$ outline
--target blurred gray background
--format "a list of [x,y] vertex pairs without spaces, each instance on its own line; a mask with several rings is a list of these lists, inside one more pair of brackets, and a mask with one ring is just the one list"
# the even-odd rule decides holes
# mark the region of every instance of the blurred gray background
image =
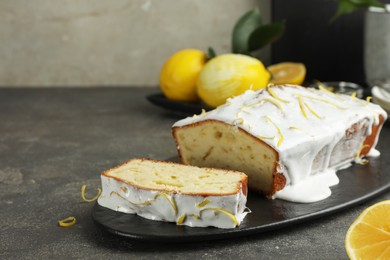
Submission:
[[[0,87],[19,86],[45,87],[62,86],[157,86],[159,71],[164,61],[175,52],[184,48],[198,48],[206,51],[209,46],[213,46],[218,53],[230,52],[231,34],[234,24],[240,16],[254,7],[259,6],[265,22],[270,21],[270,0],[180,0],[116,0],[112,1],[102,0],[0,0]],[[268,48],[259,55],[266,65],[270,60],[270,52]]]

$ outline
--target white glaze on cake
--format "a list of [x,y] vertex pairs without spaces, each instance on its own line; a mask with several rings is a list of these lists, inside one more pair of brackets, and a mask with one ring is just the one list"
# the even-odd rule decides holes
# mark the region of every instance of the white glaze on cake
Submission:
[[102,193],[98,200],[99,205],[110,209],[116,211],[138,215],[148,219],[171,222],[175,222],[179,225],[185,225],[193,227],[204,227],[211,226],[221,228],[233,228],[239,225],[243,220],[249,211],[245,206],[247,199],[241,189],[239,193],[233,195],[217,196],[202,196],[190,195],[137,188],[131,185],[107,176],[101,175],[102,187]]
[[[257,91],[250,90],[239,96],[227,100],[225,104],[212,111],[184,119],[175,123],[172,127],[180,127],[208,120],[217,120],[240,128],[271,146],[278,152],[280,166],[277,171],[286,177],[286,187],[274,194],[274,198],[280,198],[286,200],[305,203],[319,201],[331,195],[329,187],[338,183],[338,179],[335,172],[350,165],[351,160],[341,162],[330,167],[331,153],[333,149],[345,135],[346,129],[359,122],[365,121],[367,130],[364,136],[370,136],[372,127],[380,123],[380,115],[386,120],[387,116],[386,112],[379,106],[352,96],[339,95],[323,90],[308,89],[302,87],[285,85]],[[324,157],[319,170],[315,172],[312,171],[313,162],[319,151],[324,151]],[[378,139],[379,133],[368,155],[376,154],[375,146]],[[360,163],[361,159],[358,153],[355,160]],[[363,146],[362,139],[361,143],[356,145]]]

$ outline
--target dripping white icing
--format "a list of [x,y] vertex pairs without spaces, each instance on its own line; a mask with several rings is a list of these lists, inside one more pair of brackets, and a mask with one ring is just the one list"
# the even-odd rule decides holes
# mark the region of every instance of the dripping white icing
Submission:
[[[98,200],[99,205],[119,212],[135,214],[148,219],[172,222],[193,227],[203,227],[212,226],[220,228],[234,228],[242,222],[248,212],[247,208],[245,207],[247,198],[240,189],[239,194],[220,196],[207,196],[207,197],[174,193],[167,193],[163,196],[155,197],[162,191],[149,190],[136,188],[131,185],[103,175],[101,175],[102,187],[102,193]],[[211,209],[222,209],[232,214],[237,222],[236,226],[232,218],[222,212],[216,211]],[[176,206],[176,211],[167,198],[172,199]],[[201,205],[205,200],[208,200],[207,204]],[[185,216],[180,221],[184,213]]]
[[[259,136],[261,140],[275,149],[279,155],[279,165],[278,172],[282,173],[287,181],[284,189],[276,193],[274,197],[299,202],[312,202],[324,199],[331,194],[329,187],[338,183],[335,172],[354,160],[354,154],[346,161],[331,165],[331,156],[333,149],[346,135],[345,131],[356,123],[363,121],[367,129],[356,143],[351,144],[355,150],[362,146],[365,137],[371,134],[372,126],[380,124],[379,117],[387,118],[386,112],[379,106],[358,98],[345,95],[337,95],[324,91],[288,85],[281,87],[273,87],[272,92],[265,90],[254,91],[250,90],[239,96],[227,100],[225,104],[212,111],[184,119],[174,123],[173,128],[208,120],[218,120],[240,128],[254,136]],[[317,169],[313,169],[313,164],[318,153],[322,153],[321,160],[317,166]],[[368,155],[375,155],[375,147],[378,140],[379,133]],[[275,136],[275,138],[261,138]]]
[[379,151],[375,149],[371,149],[367,155],[367,156],[371,157],[375,157],[373,158],[378,157],[380,156],[380,152]]
[[329,187],[336,185],[340,182],[336,174],[336,171],[332,169],[329,169],[324,171],[309,178],[307,178],[293,185],[288,185],[283,189],[274,195],[275,198],[287,200],[295,202],[308,203],[314,202],[325,199],[331,195],[331,191]]

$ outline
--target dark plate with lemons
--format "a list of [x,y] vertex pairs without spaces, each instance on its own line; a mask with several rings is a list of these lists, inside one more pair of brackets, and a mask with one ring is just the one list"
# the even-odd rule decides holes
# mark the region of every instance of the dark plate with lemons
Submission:
[[165,97],[163,93],[154,93],[156,94],[151,94],[147,96],[147,100],[153,104],[155,105],[174,112],[177,113],[188,115],[199,114],[203,111],[201,110],[204,109],[207,111],[211,109],[204,104],[205,103],[199,102],[188,102],[171,100]]

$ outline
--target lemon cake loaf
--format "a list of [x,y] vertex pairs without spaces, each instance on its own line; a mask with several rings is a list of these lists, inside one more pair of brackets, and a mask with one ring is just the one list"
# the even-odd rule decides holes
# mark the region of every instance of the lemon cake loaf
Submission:
[[249,90],[241,95],[227,100],[225,104],[211,111],[183,119],[173,124],[173,135],[176,142],[181,162],[185,164],[238,170],[247,174],[249,189],[260,191],[270,197],[299,202],[314,202],[327,198],[331,193],[330,186],[338,184],[337,170],[348,167],[352,162],[365,163],[364,155],[379,155],[375,148],[381,128],[387,117],[386,112],[380,107],[367,101],[351,96],[335,94],[325,89],[318,90],[292,85],[270,87],[256,91]]
[[147,219],[174,222],[179,225],[185,225],[193,227],[201,227],[212,226],[220,228],[234,228],[241,223],[248,212],[246,208],[247,194],[247,176],[243,173],[236,171],[230,171],[211,168],[202,168],[167,162],[142,159],[133,159],[101,174],[102,188],[102,193],[97,202],[102,206],[120,212],[136,214]]

